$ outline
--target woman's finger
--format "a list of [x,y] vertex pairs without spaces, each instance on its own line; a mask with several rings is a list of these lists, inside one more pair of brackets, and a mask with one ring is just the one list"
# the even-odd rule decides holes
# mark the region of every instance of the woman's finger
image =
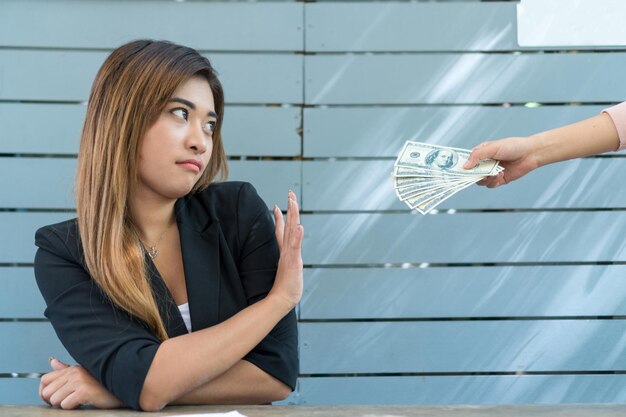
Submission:
[[484,185],[488,188],[495,188],[501,185],[506,184],[506,182],[504,179],[504,175],[505,174],[501,173],[497,175],[489,178],[489,181]]
[[280,209],[277,205],[274,205],[273,211],[275,222],[275,234],[278,246],[279,252],[282,251],[282,246],[284,231],[284,221],[282,213]]
[[291,226],[292,230],[290,236],[289,244],[291,248],[297,249],[301,245],[296,241],[301,240],[299,234],[300,225],[299,207],[296,197],[295,199],[295,194],[292,193],[293,197],[292,205],[291,210],[292,208],[292,222]]
[[82,404],[79,394],[75,391],[74,391],[64,398],[62,402],[59,404],[62,409],[74,409],[79,407],[84,404]]
[[287,210],[285,223],[284,228],[283,241],[283,245],[289,245],[291,233],[292,233],[293,217],[293,203],[292,192],[293,191],[289,190],[288,195]]
[[52,406],[60,406],[66,398],[74,393],[75,389],[74,385],[69,382],[61,386],[54,392],[50,395],[49,400]]
[[43,392],[44,386],[42,381],[40,379],[39,390],[39,396],[41,399],[43,401],[50,405],[51,405],[47,399],[48,398],[44,398]]
[[300,223],[296,228],[296,232],[294,233],[294,237],[292,245],[292,248],[298,251],[301,251],[303,237],[304,233],[304,229],[302,225]]
[[292,194],[294,205],[294,215],[296,223],[295,222],[296,226],[299,224],[300,224],[300,218],[299,205],[297,197],[293,191],[292,190]]
[[491,188],[495,187],[493,186],[498,183],[498,176],[502,174],[501,173],[495,176],[490,176],[486,177],[477,183],[478,185],[483,186],[490,188]]
[[57,378],[42,389],[42,397],[44,400],[52,405],[58,405],[64,396],[56,404],[51,398],[68,383],[68,379],[64,376],[60,376],[62,377]]
[[60,371],[52,371],[43,375],[41,378],[41,383],[44,387],[46,386],[64,374],[63,370],[58,370]]

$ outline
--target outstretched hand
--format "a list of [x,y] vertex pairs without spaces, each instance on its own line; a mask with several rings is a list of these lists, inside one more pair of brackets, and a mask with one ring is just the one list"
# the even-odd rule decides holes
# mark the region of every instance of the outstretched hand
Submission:
[[497,175],[487,177],[477,183],[479,185],[483,185],[492,188],[511,182],[525,175],[539,166],[534,150],[531,139],[522,137],[513,137],[492,141],[484,142],[473,148],[470,156],[463,168],[471,169],[483,159],[494,159],[500,161],[500,164],[505,170]]
[[53,371],[42,376],[39,389],[39,395],[41,399],[52,406],[57,406],[63,409],[74,409],[84,405],[89,405],[99,408],[106,409],[122,407],[124,404],[105,388],[81,366],[70,366],[54,358],[50,358],[50,364]]
[[293,191],[289,191],[287,213],[285,222],[279,208],[275,206],[273,212],[276,224],[275,232],[280,254],[275,282],[270,294],[279,296],[281,300],[285,301],[290,309],[294,308],[301,299],[303,288],[303,263],[301,255],[301,248],[304,232],[303,227],[300,223],[299,210],[297,199]]

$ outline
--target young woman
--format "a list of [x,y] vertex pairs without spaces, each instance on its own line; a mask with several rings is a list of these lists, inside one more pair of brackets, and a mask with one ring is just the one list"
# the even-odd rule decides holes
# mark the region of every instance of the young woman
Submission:
[[275,225],[265,204],[250,184],[212,182],[226,175],[226,162],[220,133],[224,112],[224,94],[210,62],[193,49],[165,42],[142,40],[122,45],[107,58],[98,73],[91,91],[79,151],[76,187],[77,219],[41,228],[36,234],[35,276],[48,308],[45,313],[66,349],[80,365],[71,367],[51,358],[52,371],[41,378],[40,397],[52,405],[71,409],[87,403],[100,408],[128,406],[144,410],[158,410],[168,404],[265,403],[285,398],[294,387],[298,371],[296,318],[293,310],[302,295],[301,228],[295,194],[289,192],[286,222],[278,208],[274,208]]
[[464,168],[473,168],[480,160],[490,158],[499,160],[505,170],[496,176],[488,177],[477,184],[493,188],[510,182],[541,166],[560,161],[602,153],[626,148],[626,101],[604,110],[601,114],[576,123],[543,132],[527,137],[514,137],[480,143],[474,148]]

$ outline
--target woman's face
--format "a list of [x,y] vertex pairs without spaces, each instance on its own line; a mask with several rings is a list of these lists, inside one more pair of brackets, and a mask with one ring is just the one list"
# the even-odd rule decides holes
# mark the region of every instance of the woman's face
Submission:
[[167,199],[176,199],[188,194],[199,179],[209,163],[213,142],[212,136],[217,120],[213,96],[208,81],[201,77],[193,77],[179,86],[154,124],[147,130],[140,147],[138,165],[138,193],[144,197],[150,195],[163,197]]

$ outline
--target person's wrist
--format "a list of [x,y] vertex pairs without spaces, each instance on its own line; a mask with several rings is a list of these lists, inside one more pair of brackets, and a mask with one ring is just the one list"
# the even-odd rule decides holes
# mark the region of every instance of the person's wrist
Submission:
[[281,315],[281,317],[285,315],[291,311],[295,307],[297,303],[295,303],[286,296],[280,294],[272,291],[266,296],[265,300],[271,304],[272,308],[277,310]]
[[530,149],[528,153],[530,160],[534,161],[534,169],[535,169],[548,164],[552,162],[549,157],[550,153],[550,143],[547,137],[542,132],[531,136],[527,137],[528,142],[530,146]]

